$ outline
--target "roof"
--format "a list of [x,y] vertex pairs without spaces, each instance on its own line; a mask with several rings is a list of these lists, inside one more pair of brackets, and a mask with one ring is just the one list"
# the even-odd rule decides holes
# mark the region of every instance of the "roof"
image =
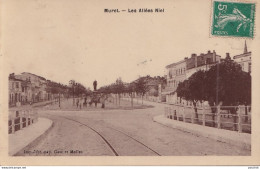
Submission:
[[43,77],[39,76],[32,73],[27,72],[24,72],[20,74],[29,74],[37,77],[43,80],[47,80]]
[[176,62],[166,66],[166,68],[170,68],[171,67],[182,63],[186,61],[185,60],[181,60],[181,61]]
[[18,79],[14,77],[9,77],[9,80],[19,81],[23,82],[25,80]]
[[233,56],[233,59],[235,59],[248,56],[251,55],[251,52],[246,52],[248,53],[245,53]]

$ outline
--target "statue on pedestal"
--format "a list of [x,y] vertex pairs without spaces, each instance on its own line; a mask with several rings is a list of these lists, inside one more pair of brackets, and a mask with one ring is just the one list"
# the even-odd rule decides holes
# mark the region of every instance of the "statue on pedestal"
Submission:
[[96,79],[93,83],[94,90],[95,92],[97,87],[97,83]]

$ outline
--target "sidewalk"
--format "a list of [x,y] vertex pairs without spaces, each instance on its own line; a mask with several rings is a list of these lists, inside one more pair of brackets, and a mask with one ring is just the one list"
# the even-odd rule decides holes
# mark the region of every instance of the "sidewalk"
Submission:
[[164,115],[154,116],[153,119],[154,121],[166,126],[184,131],[209,138],[234,145],[250,150],[251,150],[251,134],[244,133],[240,133],[232,131],[204,126],[199,125],[195,124],[186,123],[166,118]]
[[[31,105],[30,104],[22,105],[18,107],[17,106],[11,107],[9,107],[9,110],[26,109],[37,108],[35,107],[45,106],[47,105],[55,102],[55,100],[47,100],[49,101],[36,102]],[[65,100],[64,98],[60,100],[61,102]]]
[[15,134],[9,134],[9,154],[10,156],[14,155],[23,148],[30,144],[33,141],[39,137],[43,134],[51,127],[53,123],[51,120],[44,118],[38,118],[38,121],[27,127],[14,133]]

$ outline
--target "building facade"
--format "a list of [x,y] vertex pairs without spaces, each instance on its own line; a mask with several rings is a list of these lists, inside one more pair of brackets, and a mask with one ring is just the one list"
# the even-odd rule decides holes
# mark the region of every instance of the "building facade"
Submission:
[[16,76],[14,73],[13,73],[9,75],[9,106],[14,106],[32,103],[35,102],[44,101],[52,98],[48,95],[50,95],[47,91],[47,82],[45,78],[36,75],[31,73],[24,72]]
[[9,106],[15,106],[16,104],[22,100],[22,84],[21,86],[22,80],[17,79],[16,80],[14,76],[10,75],[9,78]]
[[28,94],[29,101],[33,102],[44,101],[48,99],[48,95],[46,91],[47,86],[47,82],[45,78],[42,77],[31,73],[25,72],[24,72],[19,75],[15,75],[16,78],[24,81],[28,81],[30,82],[30,86],[27,87],[31,90],[30,91]]
[[171,103],[172,103],[176,102],[177,98],[177,96],[175,92],[177,88],[178,84],[186,79],[186,72],[187,68],[186,61],[185,59],[178,62],[171,64],[167,66],[166,65],[167,79],[167,84],[164,92],[166,96],[166,102]]
[[248,52],[247,47],[246,41],[245,40],[244,52],[242,54],[238,55],[236,55],[233,57],[234,61],[241,65],[242,70],[246,72],[251,73],[251,52]]
[[200,55],[192,54],[190,58],[186,57],[184,58],[185,59],[180,61],[166,66],[167,78],[167,84],[165,90],[162,91],[162,94],[166,95],[166,102],[172,104],[192,104],[190,103],[177,97],[176,89],[177,89],[179,83],[182,82],[190,77],[191,75],[200,70],[207,70],[212,66],[219,62],[220,62],[220,56],[215,53],[217,52],[213,51],[213,52],[209,51],[205,54],[201,53]]

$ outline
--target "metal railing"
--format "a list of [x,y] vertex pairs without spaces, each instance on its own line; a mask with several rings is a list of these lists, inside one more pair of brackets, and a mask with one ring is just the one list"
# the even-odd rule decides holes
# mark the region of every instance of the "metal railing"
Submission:
[[13,110],[9,110],[8,130],[9,135],[10,134],[15,133],[15,132],[24,128],[38,121],[38,115],[37,110],[33,109],[15,109]]
[[195,113],[195,110],[193,106],[173,105],[169,106],[165,106],[165,117],[171,119],[184,122],[202,125],[205,126],[213,127],[221,129],[224,129],[247,133],[251,133],[251,106],[211,106],[213,107],[207,106],[197,107],[197,113]]

